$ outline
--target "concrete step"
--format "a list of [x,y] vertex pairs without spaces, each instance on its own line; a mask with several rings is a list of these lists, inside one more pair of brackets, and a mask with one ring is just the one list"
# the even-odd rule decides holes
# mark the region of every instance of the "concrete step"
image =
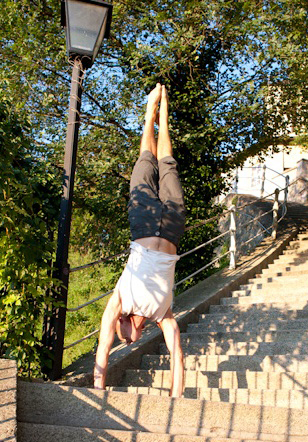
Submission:
[[299,232],[297,237],[296,237],[290,241],[289,246],[290,246],[297,243],[301,244],[305,242],[307,237],[307,231],[305,230]]
[[303,239],[297,238],[291,241],[286,248],[289,249],[295,249],[299,247],[308,247],[307,241],[302,238]]
[[[275,390],[307,390],[308,384],[308,373],[280,372],[243,371],[245,372],[225,371],[218,372],[194,371],[189,370],[185,372],[185,388],[217,388]],[[168,370],[127,370],[121,386],[126,387],[130,386],[160,388],[169,389],[171,384],[171,372]]]
[[246,284],[240,285],[240,290],[246,290],[256,288],[257,290],[261,290],[267,287],[275,289],[279,289],[282,286],[287,286],[295,284],[297,287],[302,286],[307,286],[307,275],[308,274],[304,273],[299,275],[291,275],[291,274],[287,277],[276,277],[258,278],[251,280]]
[[308,247],[307,241],[303,238],[305,237],[300,238],[298,237],[290,241],[290,242],[286,248],[288,249],[292,249],[295,248],[295,249],[299,247]]
[[308,246],[307,241],[301,240],[296,240],[291,242],[290,242],[288,246],[284,249],[282,253],[286,252],[287,251],[292,251],[295,253],[299,252],[298,251],[302,252],[306,252],[308,250]]
[[302,439],[308,435],[308,411],[273,407],[235,404],[180,398],[161,397],[115,392],[109,392],[91,389],[45,384],[39,384],[20,382],[18,400],[18,421],[39,424],[102,429],[135,431],[194,436],[246,438],[276,441],[288,440],[293,441]]
[[[84,427],[77,427],[59,426],[40,424],[19,423],[18,430],[18,442],[95,442],[99,441],[118,442],[195,442],[205,442],[204,436],[182,435],[151,433],[142,431],[116,430],[100,429]],[[206,442],[258,442],[260,439],[227,438],[213,437],[206,437]],[[268,438],[267,440],[262,439],[262,442],[272,442]]]
[[260,283],[265,283],[269,282],[270,283],[277,280],[278,281],[284,278],[284,279],[288,284],[290,279],[296,279],[299,275],[299,277],[303,276],[304,277],[307,275],[308,271],[307,269],[299,270],[294,270],[296,269],[291,267],[289,271],[273,271],[272,273],[268,272],[267,268],[267,273],[257,274],[255,277],[248,280],[248,284],[255,283],[255,284]]
[[289,309],[305,309],[308,305],[308,297],[292,295],[284,295],[280,296],[278,295],[261,295],[261,294],[257,296],[245,296],[225,298],[221,298],[220,302],[222,306],[223,305],[230,305],[235,304],[242,305],[265,304],[269,307],[274,305],[279,304]]
[[[279,342],[231,342],[217,343],[210,342],[206,344],[201,342],[196,342],[182,343],[182,349],[184,354],[217,355],[221,354],[228,355],[251,355],[258,354],[266,356],[267,355],[285,354],[296,355],[308,355],[308,344],[304,342],[281,341]],[[160,344],[160,354],[169,354],[165,344]]]
[[195,329],[192,324],[189,328],[187,333],[183,334],[182,333],[181,342],[186,343],[198,341],[207,344],[211,342],[216,343],[222,343],[222,344],[234,342],[278,342],[282,341],[301,342],[308,342],[308,332],[303,333],[303,331],[294,330],[280,331],[257,330],[243,331],[220,331],[216,332],[206,331],[202,327],[198,328],[199,324],[195,324]]
[[[242,355],[188,355],[184,356],[184,366],[185,370],[213,372],[230,371],[238,371],[242,372],[249,371],[274,372],[278,373],[285,372],[289,372],[308,373],[308,355],[279,355],[267,356],[255,354],[250,356]],[[170,370],[170,355],[143,355],[141,365],[141,369],[148,370]]]
[[295,261],[290,258],[284,257],[283,259],[277,258],[277,259],[272,262],[274,263],[269,264],[267,268],[262,270],[262,274],[265,274],[269,272],[278,271],[286,271],[286,272],[294,270],[295,271],[308,270],[308,265],[307,261],[301,262],[299,260],[295,260]]
[[199,324],[196,324],[194,329],[191,324],[187,333],[181,335],[181,343],[186,344],[198,342],[206,345],[209,343],[218,343],[222,344],[240,342],[284,342],[288,341],[300,343],[303,342],[308,343],[308,332],[298,331],[299,330],[276,331],[270,331],[262,329],[256,330],[250,329],[252,330],[236,331],[228,331],[230,330],[216,332],[212,331],[205,331],[204,327],[198,328]]
[[[186,387],[183,394],[184,398],[197,399],[202,399],[207,401],[226,402],[236,404],[243,404],[258,405],[278,407],[284,407],[292,409],[297,409],[308,410],[308,390],[263,390],[239,388],[240,389],[221,388]],[[158,396],[169,396],[169,388],[151,387],[125,386],[127,387],[108,387],[108,391],[118,391],[130,393],[151,395]]]
[[279,265],[272,268],[268,268],[263,270],[262,273],[255,276],[255,279],[262,279],[274,277],[278,276],[282,277],[286,277],[299,275],[304,274],[304,275],[308,273],[308,267],[290,266]]
[[308,319],[308,310],[289,310],[271,309],[267,310],[262,308],[253,308],[249,310],[245,309],[240,310],[238,309],[234,309],[233,306],[226,308],[225,312],[221,312],[219,309],[216,313],[216,306],[211,306],[209,313],[200,314],[199,319],[199,324],[205,322],[205,323],[217,321],[220,323],[233,322],[240,320],[246,321],[252,318],[258,318],[261,324],[264,322],[268,324],[268,321],[285,320],[289,320]]
[[302,265],[303,267],[308,265],[308,256],[292,255],[280,255],[279,258],[278,258],[274,260],[272,265],[277,265],[275,264],[282,265],[286,265],[297,266]]
[[284,250],[281,256],[288,256],[301,257],[305,257],[305,259],[308,255],[308,251],[307,244],[305,247],[301,247],[290,249],[288,249]]
[[297,237],[293,238],[289,243],[288,247],[292,247],[290,246],[295,245],[301,244],[299,245],[304,245],[307,240],[307,232],[305,231],[301,232],[299,232]]
[[229,317],[216,318],[215,315],[208,315],[208,317],[195,324],[189,324],[186,332],[199,331],[211,331],[216,332],[239,331],[285,331],[290,330],[297,331],[302,331],[302,334],[308,330],[308,319],[304,318],[298,319],[282,319],[279,317],[271,317],[270,315],[258,318],[257,314],[251,314],[249,317],[248,315],[241,317]]
[[303,317],[305,317],[305,314],[308,310],[297,309],[293,309],[285,305],[284,301],[280,303],[260,303],[245,305],[234,304],[232,305],[211,305],[209,309],[209,314],[217,314],[215,313],[224,314],[233,313],[240,314],[243,312],[247,312],[247,315],[249,312],[254,313],[255,311],[259,311],[261,315],[263,312],[267,313],[271,311],[283,314],[289,311],[296,312],[303,312]]
[[295,283],[290,285],[285,283],[283,284],[270,284],[264,285],[261,289],[256,285],[250,289],[244,290],[237,290],[232,292],[232,297],[234,298],[238,297],[251,296],[260,296],[258,295],[267,296],[281,298],[290,294],[294,297],[295,296],[301,297],[305,295],[308,301],[308,287],[306,281],[301,283],[295,284]]

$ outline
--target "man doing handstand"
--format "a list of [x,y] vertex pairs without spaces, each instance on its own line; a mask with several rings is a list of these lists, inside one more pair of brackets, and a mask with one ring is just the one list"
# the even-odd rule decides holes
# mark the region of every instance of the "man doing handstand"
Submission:
[[[105,389],[109,353],[114,340],[115,330],[120,339],[128,344],[135,342],[140,338],[146,319],[156,322],[163,332],[166,344],[170,354],[171,385],[170,396],[179,397],[183,394],[183,355],[180,342],[180,331],[171,309],[175,267],[176,262],[179,258],[176,253],[180,237],[184,233],[185,215],[183,193],[179,179],[176,162],[172,155],[172,147],[168,127],[168,98],[166,89],[158,83],[149,95],[144,128],[140,149],[140,156],[135,165],[130,182],[130,200],[128,208],[132,240],[128,261],[103,314],[94,370],[94,388]],[[156,143],[154,135],[154,124],[156,120],[159,102],[160,102],[158,139]]]

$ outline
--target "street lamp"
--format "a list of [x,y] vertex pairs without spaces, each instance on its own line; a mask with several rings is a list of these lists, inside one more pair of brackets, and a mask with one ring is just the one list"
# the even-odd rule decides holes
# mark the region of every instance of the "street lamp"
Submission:
[[67,52],[70,57],[82,56],[84,67],[89,67],[93,64],[103,39],[109,37],[112,12],[112,5],[101,0],[67,0],[62,2],[62,12],[61,21],[66,30],[66,36]]
[[67,53],[73,65],[68,122],[64,161],[63,186],[63,193],[61,201],[56,260],[54,277],[59,279],[62,284],[59,292],[53,292],[54,303],[51,314],[46,314],[44,322],[43,339],[43,345],[53,353],[52,367],[47,369],[47,374],[50,379],[54,380],[61,377],[66,313],[67,297],[69,278],[69,271],[68,256],[73,194],[74,180],[75,175],[81,102],[82,84],[84,70],[92,66],[103,39],[109,36],[112,13],[112,5],[101,0],[61,0],[61,23],[66,32]]

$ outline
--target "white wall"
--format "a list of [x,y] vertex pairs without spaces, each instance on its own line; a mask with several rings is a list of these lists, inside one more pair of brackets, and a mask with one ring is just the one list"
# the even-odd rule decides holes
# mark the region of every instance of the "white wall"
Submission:
[[[281,151],[269,155],[262,164],[257,157],[246,160],[243,168],[239,168],[234,173],[234,178],[231,182],[231,188],[229,193],[248,194],[261,197],[261,191],[265,164],[265,172],[264,191],[263,196],[273,193],[277,187],[283,190],[286,182],[285,178],[288,174],[291,182],[295,180],[297,163],[302,159],[308,160],[308,152],[299,147],[295,146],[288,151],[281,147]],[[283,199],[283,192],[281,192],[278,199]],[[235,181],[236,172],[238,177],[238,182]],[[220,202],[226,195],[223,195],[219,199]]]

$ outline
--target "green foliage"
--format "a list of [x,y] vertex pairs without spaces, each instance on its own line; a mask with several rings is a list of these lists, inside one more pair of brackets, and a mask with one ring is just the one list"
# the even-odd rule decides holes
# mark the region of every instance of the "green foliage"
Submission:
[[62,65],[64,73],[67,67],[65,52],[65,42],[60,25],[60,2],[56,0],[21,0],[17,2],[10,0],[5,0],[0,3],[1,66],[0,75],[1,96],[6,96],[13,100],[19,116],[23,115],[31,122],[34,137],[37,142],[40,137],[44,140],[60,137],[59,129],[65,128],[65,109],[69,92],[69,78],[65,78],[62,72]]
[[[96,215],[87,230],[87,236],[96,235],[97,252],[105,256],[122,248],[129,239],[126,210],[129,176],[138,152],[139,139],[141,131],[140,118],[144,111],[145,94],[159,81],[167,85],[170,96],[170,126],[175,155],[179,163],[188,214],[187,221],[188,225],[216,214],[211,200],[225,188],[224,176],[233,166],[242,164],[248,156],[265,153],[269,149],[289,142],[290,122],[298,128],[305,120],[305,105],[298,106],[298,100],[304,101],[305,90],[299,80],[298,70],[294,68],[294,53],[303,61],[301,78],[307,74],[307,65],[301,54],[306,48],[307,17],[303,13],[303,2],[283,2],[277,8],[277,2],[260,3],[256,2],[168,1],[152,2],[123,0],[115,3],[111,39],[103,45],[102,51],[91,71],[86,73],[87,107],[79,156],[76,202],[80,214],[95,213]],[[203,233],[196,236],[202,241],[213,233],[205,227]],[[183,238],[182,250],[190,248],[192,241]],[[98,232],[103,232],[103,242],[98,236]],[[202,256],[196,256],[196,264]],[[94,105],[94,99],[100,106]]]
[[[229,265],[230,261],[230,256],[228,255],[226,255],[219,260],[219,270],[226,268]],[[230,247],[230,241],[224,241],[221,248],[220,254],[223,255],[227,253]]]
[[[188,213],[187,223],[191,224],[213,214],[212,199],[224,189],[223,175],[233,166],[242,164],[248,156],[255,155],[289,142],[290,123],[299,131],[305,133],[307,117],[306,101],[307,63],[307,16],[304,0],[277,2],[248,2],[177,0],[145,1],[118,0],[114,5],[111,38],[104,43],[93,67],[85,73],[80,141],[79,146],[74,207],[76,211],[72,239],[75,245],[105,256],[127,247],[129,236],[126,209],[130,174],[138,152],[145,96],[158,80],[166,84],[170,94],[170,125],[175,154],[179,162]],[[58,0],[21,0],[17,2],[5,0],[0,5],[1,34],[3,38],[0,80],[2,91],[14,98],[20,112],[31,117],[33,136],[49,159],[61,167],[63,159],[63,139],[65,130],[70,78],[70,71],[66,60],[64,31],[60,28],[60,4]],[[204,237],[211,234],[204,228]],[[81,223],[83,234],[79,235]]]
[[231,204],[235,206],[237,205],[238,201],[238,196],[237,195],[233,197],[231,201]]
[[38,158],[34,161],[32,147],[26,135],[28,122],[24,121],[22,127],[11,108],[10,103],[5,101],[0,104],[0,218],[0,344],[0,356],[17,358],[20,375],[29,376],[40,375],[42,361],[47,358],[40,343],[41,321],[44,307],[48,305],[50,300],[46,293],[52,282],[50,274],[54,246],[52,238],[55,227],[55,216],[59,202],[57,196],[60,190],[54,185],[56,174],[50,165]]

